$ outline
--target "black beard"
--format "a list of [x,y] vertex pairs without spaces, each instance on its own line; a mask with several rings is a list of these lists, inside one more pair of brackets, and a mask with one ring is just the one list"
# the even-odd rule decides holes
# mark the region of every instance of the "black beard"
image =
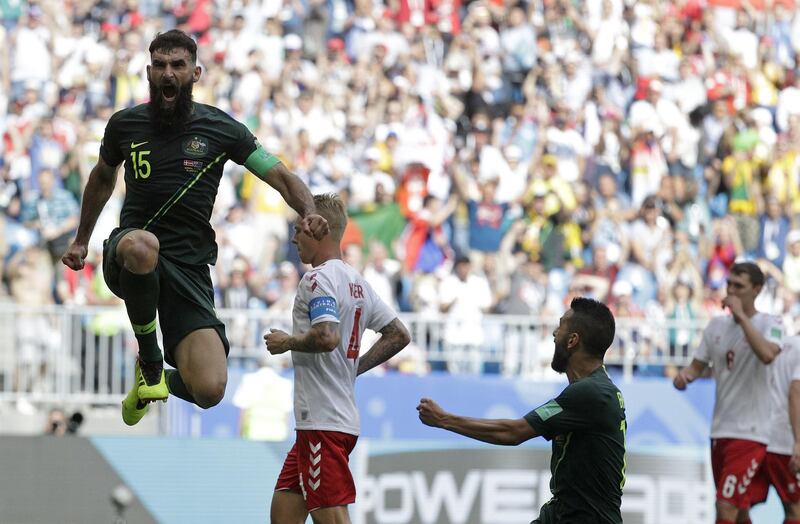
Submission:
[[555,371],[559,373],[563,373],[566,371],[570,355],[566,348],[567,347],[560,346],[556,341],[555,349],[551,363],[551,368]]
[[188,121],[192,113],[193,107],[193,100],[192,93],[193,83],[190,82],[180,88],[177,94],[176,99],[172,107],[166,107],[162,105],[162,93],[160,88],[151,81],[149,83],[150,99],[148,107],[151,118],[158,131],[178,130],[184,127]]

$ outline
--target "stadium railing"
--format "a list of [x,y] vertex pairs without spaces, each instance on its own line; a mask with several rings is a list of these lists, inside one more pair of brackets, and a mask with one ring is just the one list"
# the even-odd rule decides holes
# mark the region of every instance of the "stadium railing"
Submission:
[[[61,306],[31,307],[4,302],[0,307],[0,401],[14,401],[22,398],[33,403],[83,403],[109,405],[118,403],[130,387],[136,344],[123,307],[69,307]],[[557,377],[549,368],[553,350],[553,332],[557,318],[487,315],[481,318],[460,320],[448,315],[402,314],[401,318],[412,332],[412,346],[399,354],[393,365],[407,373],[424,373],[434,371],[528,377],[539,380],[551,380]],[[689,362],[692,349],[699,340],[704,322],[619,318],[617,322],[617,339],[607,355],[606,363],[629,379],[636,374],[663,375],[665,366],[682,366]],[[275,317],[262,310],[218,310],[218,317],[224,321],[231,345],[230,364],[254,368],[265,355],[262,336],[271,326],[291,331],[291,319],[285,316]],[[376,334],[364,334],[362,353],[373,343]]]

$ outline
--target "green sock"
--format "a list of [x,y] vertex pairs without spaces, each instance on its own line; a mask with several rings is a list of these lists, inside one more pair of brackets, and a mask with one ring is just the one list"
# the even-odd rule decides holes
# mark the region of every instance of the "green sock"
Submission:
[[169,390],[171,394],[191,403],[196,404],[196,401],[188,390],[177,370],[171,369],[165,369],[165,379]]
[[157,362],[163,359],[157,340],[156,329],[156,316],[159,293],[159,283],[155,272],[140,274],[133,273],[123,268],[120,274],[119,281],[120,287],[125,297],[125,303],[130,321],[139,345],[139,357],[146,362]]

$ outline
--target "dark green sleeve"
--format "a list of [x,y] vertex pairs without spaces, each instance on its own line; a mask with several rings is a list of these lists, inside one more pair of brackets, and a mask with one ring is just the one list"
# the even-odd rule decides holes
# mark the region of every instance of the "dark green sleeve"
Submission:
[[595,417],[597,395],[592,394],[590,383],[578,383],[569,385],[560,395],[526,414],[524,418],[538,434],[549,440],[556,436],[578,430],[586,429],[591,426]]
[[247,159],[258,147],[258,143],[255,137],[245,125],[235,120],[231,119],[230,123],[231,127],[232,142],[228,149],[231,160],[242,166]]
[[123,154],[119,147],[120,141],[119,130],[120,132],[120,118],[121,112],[116,112],[109,120],[106,126],[99,153],[104,162],[110,166],[117,167],[123,160]]

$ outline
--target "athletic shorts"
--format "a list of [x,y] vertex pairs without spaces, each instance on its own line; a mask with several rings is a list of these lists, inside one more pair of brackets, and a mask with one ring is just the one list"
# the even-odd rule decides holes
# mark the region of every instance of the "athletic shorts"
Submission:
[[766,459],[766,445],[761,443],[747,440],[722,438],[712,440],[712,449],[711,454],[712,468],[716,489],[716,500],[727,502],[740,509],[747,509],[753,504],[761,500],[765,500],[769,485],[763,466]]
[[[796,475],[792,473],[789,467],[791,456],[769,452],[766,457],[765,466],[765,474],[770,484],[774,486],[780,498],[783,503],[792,504],[800,503],[800,475]],[[763,500],[754,500],[753,503],[763,502],[766,498],[766,495]]]
[[349,456],[356,444],[358,436],[339,432],[312,430],[296,430],[296,443],[289,452],[277,481],[275,491],[287,490],[302,493],[309,512],[320,508],[346,505],[354,503],[356,494],[355,485],[349,466]]
[[[163,338],[165,361],[175,368],[174,351],[180,341],[191,332],[204,328],[212,328],[216,330],[224,345],[226,356],[229,352],[230,346],[226,336],[224,324],[217,318],[214,306],[214,292],[208,265],[195,266],[177,264],[159,254],[158,264],[155,270],[159,281],[159,296],[158,309],[159,325]],[[119,277],[122,269],[116,260],[116,248],[120,239],[135,228],[116,228],[104,242],[103,255],[103,273],[105,282],[113,293],[124,300],[125,296],[119,286]]]

